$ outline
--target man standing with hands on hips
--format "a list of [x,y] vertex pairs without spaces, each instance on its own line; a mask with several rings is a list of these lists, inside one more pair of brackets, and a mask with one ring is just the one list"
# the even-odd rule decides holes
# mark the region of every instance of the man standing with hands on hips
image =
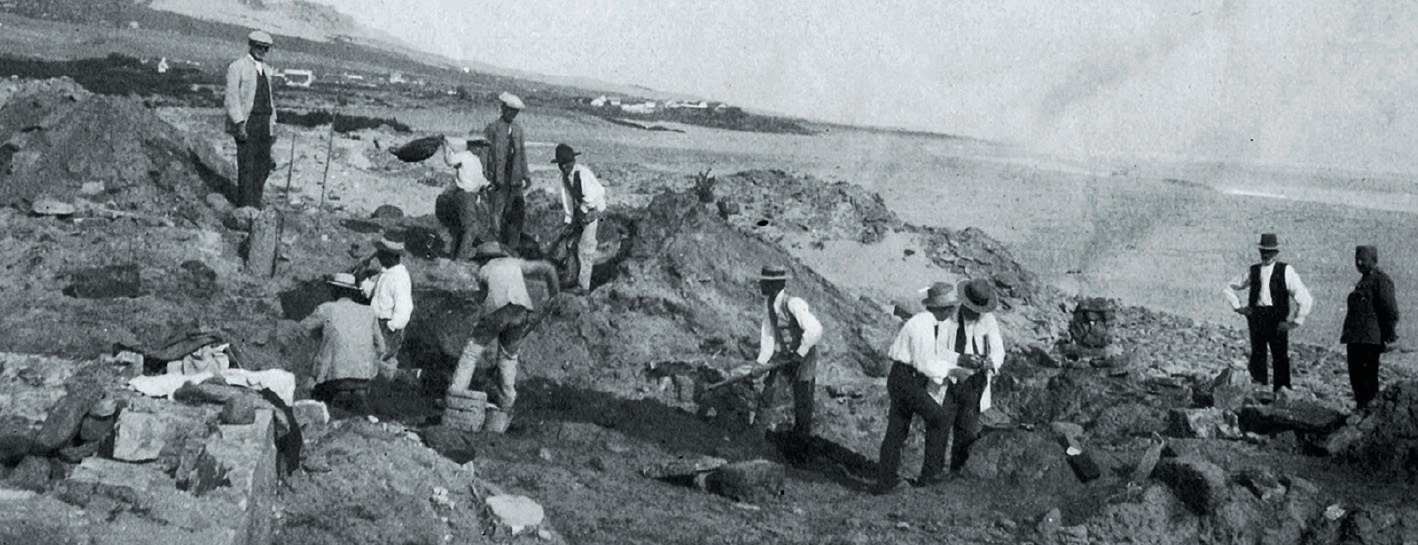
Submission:
[[224,101],[227,129],[236,141],[238,174],[236,206],[261,207],[266,179],[275,165],[271,155],[276,117],[270,80],[272,69],[264,61],[274,41],[268,33],[258,30],[248,35],[248,52],[231,63],[227,69]]
[[[1257,246],[1261,261],[1252,265],[1246,273],[1231,281],[1226,287],[1224,294],[1232,309],[1247,318],[1251,347],[1249,370],[1254,383],[1260,385],[1272,384],[1275,393],[1291,389],[1291,369],[1288,351],[1288,332],[1303,324],[1311,310],[1313,299],[1294,268],[1277,260],[1279,250],[1278,237],[1273,233],[1263,233]],[[1267,351],[1271,352],[1274,368],[1274,381],[1268,381]],[[1236,293],[1241,290],[1248,290],[1248,302],[1243,306]],[[1292,309],[1291,298],[1297,304]]]

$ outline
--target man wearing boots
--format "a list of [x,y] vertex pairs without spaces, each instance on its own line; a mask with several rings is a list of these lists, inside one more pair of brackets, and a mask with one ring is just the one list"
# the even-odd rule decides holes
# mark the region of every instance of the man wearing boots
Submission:
[[[1291,388],[1291,371],[1288,350],[1288,331],[1303,324],[1310,311],[1313,303],[1311,295],[1292,266],[1277,260],[1279,250],[1278,237],[1273,233],[1261,234],[1259,245],[1260,262],[1251,266],[1247,272],[1229,283],[1223,293],[1233,310],[1247,318],[1251,347],[1249,370],[1254,383],[1260,385],[1271,384],[1278,395]],[[1272,355],[1274,368],[1274,381],[1268,380],[1267,351]],[[1243,306],[1236,293],[1241,290],[1248,290],[1248,302]],[[1292,308],[1291,299],[1296,303]]]
[[[790,380],[794,403],[794,422],[792,433],[795,438],[804,440],[811,436],[813,423],[815,381],[819,357],[817,345],[823,334],[823,328],[803,299],[788,294],[785,290],[788,274],[786,268],[772,265],[762,267],[760,277],[760,290],[765,299],[765,309],[760,328],[760,350],[756,361],[761,366],[776,360],[792,362],[768,373],[758,404],[760,413],[770,408],[775,388],[783,380]],[[757,413],[755,420],[760,423],[763,415]]]
[[1347,311],[1340,342],[1346,345],[1349,374],[1357,408],[1364,410],[1379,392],[1378,372],[1380,357],[1397,338],[1396,327],[1399,317],[1393,282],[1386,273],[1377,267],[1378,260],[1376,247],[1364,245],[1356,248],[1355,265],[1361,277],[1347,299]]
[[559,293],[560,284],[554,267],[545,261],[530,261],[508,256],[507,252],[497,241],[480,244],[472,257],[480,266],[477,275],[481,290],[485,295],[482,313],[459,359],[448,388],[448,397],[466,392],[484,352],[494,340],[498,345],[497,371],[499,384],[496,400],[498,408],[505,414],[511,414],[517,395],[515,383],[518,369],[518,350],[530,324],[531,315],[535,308],[526,286],[526,277],[539,279],[545,283],[549,300]]

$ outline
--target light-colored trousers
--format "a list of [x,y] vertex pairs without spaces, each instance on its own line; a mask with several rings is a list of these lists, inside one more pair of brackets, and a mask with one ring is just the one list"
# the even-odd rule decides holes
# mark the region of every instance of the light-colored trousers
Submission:
[[498,344],[497,366],[499,379],[498,406],[505,410],[511,409],[516,397],[515,383],[518,365],[518,351],[527,326],[529,310],[518,305],[507,305],[481,318],[475,327],[474,332],[462,351],[448,388],[450,392],[467,389],[482,357],[489,345],[496,340]]
[[578,284],[581,290],[590,291],[592,273],[595,262],[595,258],[598,246],[597,233],[599,222],[599,218],[584,225],[577,243],[578,271]]

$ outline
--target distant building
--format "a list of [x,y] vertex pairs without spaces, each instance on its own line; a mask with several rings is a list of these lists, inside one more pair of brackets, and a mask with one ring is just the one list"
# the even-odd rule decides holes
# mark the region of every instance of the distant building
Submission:
[[280,72],[279,76],[283,78],[287,86],[309,88],[315,79],[312,71],[307,69],[285,69]]
[[164,74],[168,72],[170,68],[166,58],[162,57],[157,65],[156,70],[158,74]]
[[667,101],[664,108],[671,109],[709,109],[709,104],[704,101]]
[[392,72],[388,77],[388,83],[393,84],[406,83],[407,81],[402,73],[403,72]]
[[594,107],[602,107],[606,105],[610,99],[603,95],[591,100],[589,104]]
[[628,113],[646,114],[655,112],[657,105],[655,101],[645,101],[637,104],[624,104],[620,106],[621,110]]

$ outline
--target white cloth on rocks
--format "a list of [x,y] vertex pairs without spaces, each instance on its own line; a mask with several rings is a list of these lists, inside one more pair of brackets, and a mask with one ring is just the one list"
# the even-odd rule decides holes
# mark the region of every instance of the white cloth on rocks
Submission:
[[276,369],[261,371],[249,371],[241,369],[228,369],[218,373],[209,371],[192,374],[171,373],[153,376],[138,376],[128,381],[127,385],[134,390],[151,397],[164,397],[171,399],[174,392],[189,383],[198,383],[219,375],[227,384],[255,389],[270,389],[284,402],[288,405],[294,404],[294,393],[296,382],[294,374],[286,370]]

